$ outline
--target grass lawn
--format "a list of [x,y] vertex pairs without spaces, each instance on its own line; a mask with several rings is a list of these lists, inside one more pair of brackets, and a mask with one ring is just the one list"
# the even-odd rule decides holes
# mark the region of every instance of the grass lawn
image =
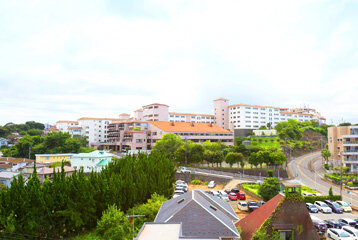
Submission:
[[281,146],[279,141],[279,137],[271,137],[269,136],[265,137],[251,136],[250,141],[251,141],[251,145],[265,147],[281,149]]
[[304,185],[302,185],[302,192],[311,193],[318,193],[316,191]]
[[258,184],[242,184],[242,187],[246,190],[257,195],[257,196],[261,196],[258,194],[258,190],[259,186]]

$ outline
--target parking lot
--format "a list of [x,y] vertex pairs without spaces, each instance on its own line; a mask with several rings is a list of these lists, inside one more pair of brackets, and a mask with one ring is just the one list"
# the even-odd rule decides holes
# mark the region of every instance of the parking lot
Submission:
[[349,218],[353,220],[358,218],[358,214],[354,212],[353,213],[349,213],[337,214],[336,213],[326,214],[320,212],[318,213],[310,213],[311,216],[314,216],[320,218],[321,220],[325,220],[332,219],[337,220],[341,218]]

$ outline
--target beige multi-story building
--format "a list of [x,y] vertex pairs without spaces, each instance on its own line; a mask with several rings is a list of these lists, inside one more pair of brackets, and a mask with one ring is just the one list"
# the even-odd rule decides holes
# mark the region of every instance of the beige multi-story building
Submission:
[[358,172],[358,126],[339,126],[337,127],[328,127],[328,148],[331,153],[331,159],[334,160],[335,165],[343,164],[345,166],[350,167],[352,172]]
[[101,144],[101,148],[106,149],[111,149],[116,151],[129,150],[151,150],[155,143],[168,133],[174,133],[186,140],[190,140],[196,143],[202,143],[208,140],[212,142],[220,141],[228,145],[233,145],[234,138],[233,133],[210,123],[173,122],[165,121],[143,121],[133,120],[135,121],[120,122],[116,122],[108,124],[108,143]]

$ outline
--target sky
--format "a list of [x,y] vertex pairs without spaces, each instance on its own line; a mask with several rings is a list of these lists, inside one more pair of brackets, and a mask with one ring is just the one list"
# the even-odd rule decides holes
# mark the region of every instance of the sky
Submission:
[[122,0],[104,1],[81,0],[37,1],[0,0],[0,125],[10,122],[19,123],[31,120],[54,124],[57,120],[75,120],[81,117],[115,117],[124,112],[132,114],[134,110],[151,103],[163,103],[170,106],[170,111],[213,114],[213,100],[220,97],[228,98],[231,105],[240,103],[286,107],[301,107],[305,105],[317,109],[327,120],[328,124],[349,121],[358,124],[358,1],[341,0],[331,1],[315,0],[283,1],[250,1],[170,0],[126,1]]

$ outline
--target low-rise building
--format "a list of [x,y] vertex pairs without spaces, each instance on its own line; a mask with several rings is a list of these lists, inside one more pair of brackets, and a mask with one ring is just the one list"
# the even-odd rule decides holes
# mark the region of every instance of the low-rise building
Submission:
[[267,239],[272,239],[274,233],[279,234],[280,239],[311,240],[319,240],[319,237],[313,225],[311,218],[301,194],[301,186],[293,183],[284,183],[283,188],[284,186],[285,193],[280,193],[244,218],[237,222],[236,226],[240,226],[241,230],[241,236],[243,240],[248,240],[253,239],[254,235],[259,231],[262,231],[267,237]]
[[[54,171],[57,172],[61,172],[63,167],[58,166],[58,167],[51,168],[53,167],[46,167],[46,166],[44,167],[36,168],[38,177],[42,183],[47,177],[49,180],[53,180],[54,175]],[[72,175],[75,170],[73,167],[65,166],[64,167],[65,176],[68,177]]]
[[1,186],[10,187],[11,185],[12,180],[13,182],[14,177],[16,178],[21,174],[17,172],[13,172],[3,171],[1,172],[0,173],[0,186],[3,185]]
[[49,163],[60,162],[65,161],[63,162],[68,162],[72,160],[73,153],[64,153],[62,154],[35,154],[37,164],[38,163]]
[[2,146],[8,146],[8,140],[3,138],[0,138],[0,150]]
[[340,126],[336,127],[328,127],[328,148],[331,153],[331,158],[333,161],[334,165],[339,166],[343,163],[343,166],[350,167],[351,172],[358,172],[358,126]]
[[271,129],[273,130],[253,130],[254,135],[257,136],[277,136],[277,130]]
[[115,150],[113,151],[134,150],[150,150],[154,147],[155,143],[168,133],[173,133],[178,135],[185,140],[190,140],[196,143],[202,143],[208,140],[212,142],[220,141],[228,145],[233,145],[234,140],[233,133],[210,123],[173,122],[153,121],[130,121],[128,122],[118,122],[109,124],[108,131],[108,139],[109,143],[103,144],[102,143],[101,148]]
[[[176,198],[171,199],[163,203],[153,223],[144,223],[136,238],[138,240],[145,240],[168,239],[176,240],[183,239],[195,239],[200,240],[213,239],[222,240],[220,239],[235,240],[242,239],[234,224],[239,220],[237,216],[230,204],[216,197],[209,195],[201,190],[193,190],[182,195]],[[165,238],[160,237],[165,236]]]
[[1,158],[0,159],[0,164],[6,164],[11,166],[11,171],[16,171],[34,162],[34,160],[23,158],[4,157],[3,157]]
[[71,166],[75,169],[79,170],[82,169],[86,173],[94,171],[95,172],[99,172],[103,169],[102,168],[108,165],[114,155],[105,151],[101,151],[97,150],[89,153],[81,153],[73,155],[73,158],[71,162]]

